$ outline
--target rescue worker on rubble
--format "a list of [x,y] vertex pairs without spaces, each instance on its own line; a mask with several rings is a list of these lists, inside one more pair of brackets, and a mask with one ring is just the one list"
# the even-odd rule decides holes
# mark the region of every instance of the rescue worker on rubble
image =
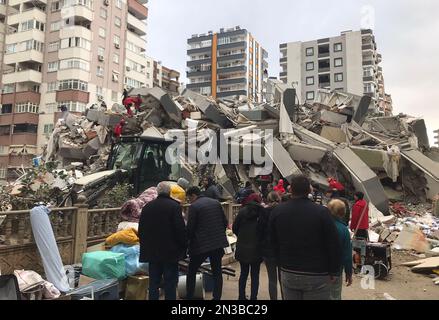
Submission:
[[203,196],[198,187],[192,187],[187,190],[188,199],[191,204],[188,211],[188,216],[187,231],[189,243],[189,255],[190,259],[186,285],[187,291],[187,300],[193,299],[195,288],[196,275],[199,268],[206,259],[209,258],[213,276],[213,300],[220,300],[222,295],[223,278],[222,277],[222,258],[224,255],[224,248],[229,246],[226,235],[226,231],[228,222],[220,203],[216,200]]
[[124,105],[126,109],[129,116],[132,117],[133,115],[132,109],[133,105],[137,113],[138,112],[140,111],[140,107],[143,101],[142,100],[140,94],[138,94],[137,97],[128,97],[125,99],[124,100]]
[[126,88],[124,88],[122,96],[122,104],[125,105],[125,101],[128,97],[128,92]]
[[347,224],[343,221],[345,214],[345,205],[342,200],[337,199],[333,199],[328,203],[328,208],[333,216],[334,220],[337,230],[342,251],[341,262],[341,268],[339,273],[336,279],[335,283],[331,284],[330,295],[330,300],[341,300],[342,289],[343,285],[343,270],[347,278],[345,279],[347,286],[351,286],[353,281],[352,279],[353,269],[352,248],[352,244],[349,231]]
[[280,179],[278,183],[274,188],[274,191],[278,192],[278,194],[282,196],[282,195],[286,193],[286,191],[284,187],[284,180],[282,179]]
[[333,189],[337,190],[339,196],[345,197],[345,188],[343,184],[338,181],[338,180],[333,177],[329,177],[327,180],[331,189]]
[[178,262],[186,257],[187,239],[185,223],[181,213],[182,209],[181,205],[170,197],[170,185],[166,182],[160,182],[157,187],[158,198],[145,205],[142,211],[139,223],[140,257],[139,261],[142,263],[149,263],[149,300],[159,300],[159,288],[162,282],[164,287],[165,295],[165,300],[176,300],[176,292],[178,280]]
[[352,208],[352,216],[351,221],[350,228],[354,233],[354,237],[358,239],[362,239],[369,240],[368,228],[369,230],[369,210],[368,203],[364,199],[364,192],[356,192],[354,196],[355,202]]
[[123,129],[126,124],[125,120],[123,119],[121,119],[119,123],[118,123],[114,129],[114,135],[115,139],[119,139],[121,136],[123,132]]

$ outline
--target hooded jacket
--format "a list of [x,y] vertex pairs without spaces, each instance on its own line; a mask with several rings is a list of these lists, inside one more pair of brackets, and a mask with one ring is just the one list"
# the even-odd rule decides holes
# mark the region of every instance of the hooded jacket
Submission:
[[[351,220],[350,229],[354,231],[358,228],[358,230],[368,230],[369,228],[369,210],[367,202],[363,199],[359,200],[353,205],[352,210],[352,216]],[[360,221],[361,216],[363,212],[364,210],[364,214],[362,220]]]
[[262,261],[262,248],[261,246],[263,238],[260,221],[264,208],[258,203],[253,201],[244,206],[239,212],[233,225],[233,231],[237,238],[235,257],[239,262],[249,264],[260,262]]

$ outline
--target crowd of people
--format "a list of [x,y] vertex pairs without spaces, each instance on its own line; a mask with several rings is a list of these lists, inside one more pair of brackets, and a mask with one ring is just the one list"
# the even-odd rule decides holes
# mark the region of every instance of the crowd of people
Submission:
[[[351,211],[344,186],[334,178],[328,178],[329,189],[324,193],[305,176],[299,175],[288,181],[282,179],[275,184],[269,184],[262,188],[255,187],[249,182],[235,195],[234,200],[242,205],[232,225],[232,229],[237,238],[235,257],[240,266],[238,300],[258,300],[261,264],[264,263],[267,271],[270,300],[278,300],[279,286],[282,300],[341,300],[343,283],[348,286],[352,285],[353,264],[352,237],[368,240],[368,205],[360,191],[354,194],[354,204]],[[201,265],[208,259],[212,271],[214,300],[221,300],[223,283],[221,261],[229,244],[226,234],[229,222],[220,203],[223,199],[220,190],[211,177],[207,177],[202,180],[200,187],[179,187],[179,200],[173,195],[175,187],[167,182],[160,183],[157,187],[158,197],[144,206],[139,222],[140,262],[149,263],[150,278],[149,299],[158,301],[160,286],[164,289],[165,299],[175,300],[179,274],[178,262],[189,256],[189,262],[186,280],[186,300],[194,299],[196,276]],[[186,215],[181,215],[184,196],[190,204]],[[250,276],[250,295],[245,291]]]

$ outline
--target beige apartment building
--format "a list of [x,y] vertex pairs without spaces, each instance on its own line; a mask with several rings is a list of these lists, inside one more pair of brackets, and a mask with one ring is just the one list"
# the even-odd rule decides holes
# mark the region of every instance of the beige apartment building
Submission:
[[148,15],[147,0],[0,0],[0,78],[1,90],[0,125],[0,179],[14,178],[14,170],[22,166],[30,166],[32,158],[41,152],[59,116],[59,109],[64,106],[71,112],[82,112],[91,104],[104,102],[109,108],[114,103],[121,103],[121,94],[124,87],[153,87],[154,61],[146,55],[147,19]]
[[161,61],[154,61],[153,81],[154,87],[160,87],[168,93],[172,95],[179,95],[180,81],[179,83],[180,76],[180,72],[169,68],[162,65]]

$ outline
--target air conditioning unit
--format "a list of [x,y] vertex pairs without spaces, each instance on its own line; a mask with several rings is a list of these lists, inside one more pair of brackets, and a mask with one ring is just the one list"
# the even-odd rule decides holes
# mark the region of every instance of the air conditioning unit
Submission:
[[126,71],[131,71],[131,68],[128,66],[126,66]]
[[118,76],[118,75],[113,73],[112,77],[112,81],[114,82],[118,82],[119,77]]
[[120,44],[118,43],[113,44],[115,45],[115,48],[119,49],[120,48]]
[[105,6],[109,6],[109,0],[104,0],[104,2],[103,2]]
[[100,61],[104,61],[104,56],[102,55],[98,55],[98,60]]

